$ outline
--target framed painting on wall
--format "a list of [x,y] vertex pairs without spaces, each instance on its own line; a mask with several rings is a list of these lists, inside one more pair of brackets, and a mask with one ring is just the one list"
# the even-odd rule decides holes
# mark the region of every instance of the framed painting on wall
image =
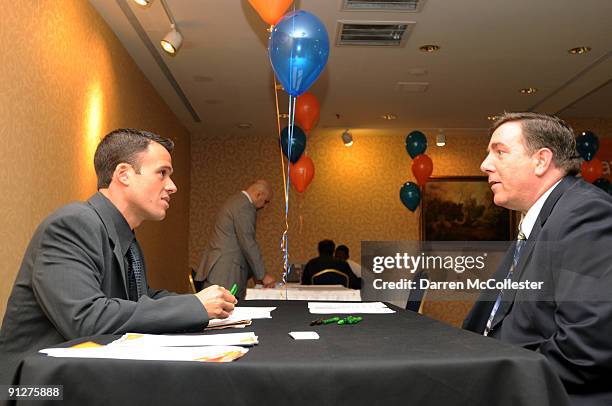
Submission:
[[516,221],[514,212],[495,205],[493,201],[493,194],[487,181],[487,177],[479,176],[477,177],[447,177],[431,178],[426,185],[422,194],[422,209],[421,222],[422,240],[427,241],[507,241],[515,238],[516,232]]

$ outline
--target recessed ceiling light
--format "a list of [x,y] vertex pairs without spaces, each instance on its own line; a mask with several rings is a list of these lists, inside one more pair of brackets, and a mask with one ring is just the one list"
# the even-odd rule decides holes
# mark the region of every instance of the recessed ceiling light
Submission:
[[381,116],[382,119],[387,120],[393,120],[397,119],[397,115],[389,113]]
[[279,116],[279,118],[286,119],[290,118],[289,117],[289,114],[285,113],[280,113]]
[[237,127],[241,129],[248,129],[252,127],[252,124],[250,123],[248,123],[244,122],[246,123],[241,123],[237,124]]
[[138,4],[140,6],[145,7],[149,6],[152,2],[154,0],[134,0],[134,2]]
[[427,44],[429,45],[424,45],[418,48],[423,52],[427,52],[429,53],[437,51],[440,49],[440,46],[432,44]]
[[487,116],[487,120],[491,121],[495,121],[499,119],[501,117],[497,115],[490,115],[492,116]]
[[537,92],[537,89],[532,87],[527,87],[529,88],[524,88],[520,89],[520,93],[525,94],[533,94]]
[[582,46],[578,47],[572,48],[568,50],[569,53],[575,55],[589,53],[587,52],[591,51],[591,47],[585,46]]

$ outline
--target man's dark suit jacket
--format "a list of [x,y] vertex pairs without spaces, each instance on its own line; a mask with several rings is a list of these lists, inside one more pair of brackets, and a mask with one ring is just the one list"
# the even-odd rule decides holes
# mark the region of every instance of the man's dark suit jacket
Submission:
[[128,248],[120,246],[116,220],[126,221],[112,203],[99,192],[85,202],[74,203],[59,209],[44,220],[35,232],[28,246],[10,296],[0,334],[0,384],[8,384],[20,359],[41,349],[75,338],[104,334],[120,334],[128,332],[161,333],[203,329],[208,321],[206,312],[195,295],[176,295],[170,292],[148,289],[147,295],[140,298],[138,302],[128,300],[124,255]]
[[328,269],[335,269],[349,276],[349,288],[354,289],[361,289],[361,280],[355,276],[350,267],[345,261],[338,260],[332,256],[320,256],[310,260],[306,265],[302,273],[301,285],[310,285],[312,276],[321,271]]
[[[576,404],[612,404],[612,283],[612,198],[601,190],[575,177],[565,177],[547,198],[523,250],[512,281],[544,281],[543,290],[509,290],[504,292],[503,299],[494,319],[490,336],[543,354],[555,369]],[[482,334],[498,292],[484,291],[464,321],[463,328]],[[514,245],[493,277],[497,280],[504,280],[512,261]]]

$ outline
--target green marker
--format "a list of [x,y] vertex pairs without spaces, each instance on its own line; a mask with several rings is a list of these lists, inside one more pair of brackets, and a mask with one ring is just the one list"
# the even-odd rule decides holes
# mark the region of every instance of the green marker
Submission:
[[238,287],[236,283],[234,283],[231,288],[230,291],[230,292],[234,297],[237,292]]

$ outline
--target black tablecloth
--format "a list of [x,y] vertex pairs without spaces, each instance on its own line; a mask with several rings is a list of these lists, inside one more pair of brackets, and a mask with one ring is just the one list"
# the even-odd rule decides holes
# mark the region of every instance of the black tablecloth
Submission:
[[[394,314],[366,315],[360,324],[343,326],[335,324],[311,327],[308,322],[321,316],[309,314],[306,302],[249,301],[240,303],[245,306],[278,306],[270,319],[254,320],[253,325],[245,329],[216,331],[211,333],[254,331],[260,342],[242,358],[231,363],[176,362],[57,358],[35,355],[22,362],[19,379],[21,385],[63,384],[64,404],[85,405],[141,404],[154,405],[160,404],[293,405],[396,405],[400,404],[431,405],[566,405],[568,401],[561,383],[545,359],[539,354],[501,343],[495,340],[451,327],[412,312],[401,310]],[[296,341],[287,334],[291,331],[317,331],[321,339]],[[110,342],[114,336],[101,336],[93,339],[102,343]]]

